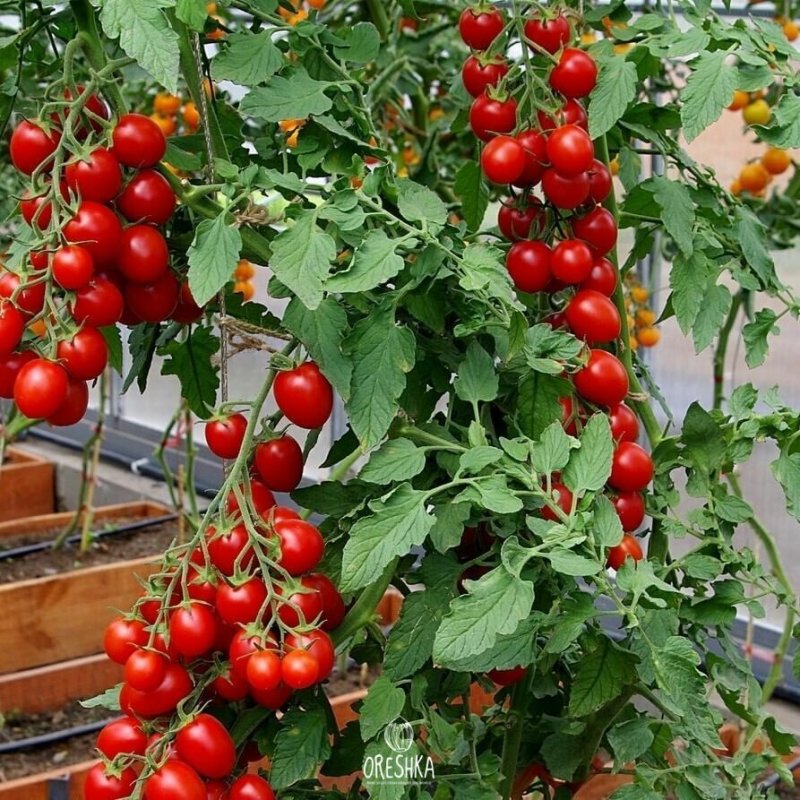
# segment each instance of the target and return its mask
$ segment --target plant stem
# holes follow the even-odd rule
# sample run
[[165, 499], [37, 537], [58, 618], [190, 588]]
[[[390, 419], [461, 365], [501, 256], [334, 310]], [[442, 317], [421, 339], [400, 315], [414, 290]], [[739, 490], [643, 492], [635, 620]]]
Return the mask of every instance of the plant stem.
[[384, 0], [366, 0], [366, 5], [373, 22], [378, 30], [382, 41], [386, 40], [389, 34], [391, 26], [389, 18], [386, 12], [385, 4]]
[[338, 646], [356, 633], [370, 622], [374, 616], [376, 607], [390, 584], [399, 559], [395, 558], [386, 568], [383, 574], [376, 582], [364, 589], [347, 614], [343, 622], [332, 634], [333, 643]]
[[525, 712], [533, 671], [529, 668], [524, 679], [515, 685], [512, 691], [511, 704], [509, 709], [510, 723], [505, 732], [503, 740], [501, 770], [503, 778], [501, 786], [501, 794], [504, 800], [511, 798], [514, 782], [516, 776], [525, 718]]
[[714, 354], [713, 369], [713, 408], [717, 410], [721, 408], [724, 397], [724, 372], [728, 346], [731, 333], [743, 301], [743, 292], [741, 291], [734, 296], [730, 311], [723, 327], [720, 332]]

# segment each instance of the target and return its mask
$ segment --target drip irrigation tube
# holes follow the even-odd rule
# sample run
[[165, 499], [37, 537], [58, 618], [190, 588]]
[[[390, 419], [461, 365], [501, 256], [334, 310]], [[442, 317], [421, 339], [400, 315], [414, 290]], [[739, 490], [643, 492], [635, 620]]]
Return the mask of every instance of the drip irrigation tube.
[[119, 717], [110, 718], [54, 731], [22, 739], [0, 742], [0, 754], [9, 754], [57, 743], [75, 737], [97, 732]]

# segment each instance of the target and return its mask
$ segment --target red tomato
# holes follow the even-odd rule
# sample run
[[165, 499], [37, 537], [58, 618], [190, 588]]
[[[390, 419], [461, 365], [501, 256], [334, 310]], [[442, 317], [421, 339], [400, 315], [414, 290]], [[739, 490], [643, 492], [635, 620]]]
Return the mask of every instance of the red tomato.
[[241, 677], [246, 679], [249, 659], [256, 653], [265, 650], [275, 650], [276, 644], [273, 634], [265, 634], [263, 629], [253, 627], [237, 630], [230, 644], [228, 653], [232, 671], [236, 673]]
[[319, 665], [316, 658], [309, 652], [302, 650], [294, 650], [285, 655], [281, 663], [281, 674], [284, 683], [292, 689], [301, 690], [309, 687], [318, 682], [319, 674]]
[[182, 282], [180, 288], [178, 303], [172, 315], [173, 320], [184, 325], [196, 322], [203, 317], [203, 309], [196, 304], [190, 290], [187, 282]]
[[253, 700], [260, 706], [276, 711], [282, 708], [292, 696], [294, 690], [282, 683], [276, 689], [267, 691], [257, 690], [251, 686], [250, 693]]
[[536, 234], [545, 218], [545, 213], [540, 203], [534, 198], [530, 199], [525, 207], [519, 208], [515, 205], [513, 199], [510, 198], [502, 203], [498, 215], [498, 226], [505, 237], [511, 241], [516, 241], [528, 239], [532, 233]]
[[76, 424], [85, 416], [89, 402], [89, 390], [85, 381], [69, 380], [67, 396], [64, 401], [54, 413], [47, 417], [47, 422], [53, 426], [62, 427]]
[[[276, 501], [270, 490], [258, 479], [252, 478], [249, 483], [250, 493], [250, 503], [252, 507], [258, 514], [262, 516], [275, 506]], [[239, 504], [235, 494], [232, 491], [228, 496], [226, 503], [226, 507], [229, 514], [236, 517], [240, 516]], [[240, 489], [244, 494], [244, 486], [240, 485]]]
[[104, 756], [110, 760], [121, 754], [144, 755], [147, 745], [147, 736], [143, 730], [139, 721], [131, 717], [125, 717], [110, 722], [100, 731], [96, 743], [96, 747]]
[[641, 494], [637, 492], [623, 492], [609, 498], [614, 506], [621, 523], [624, 531], [628, 532], [632, 532], [636, 530], [640, 527], [644, 520], [646, 509], [644, 500]]
[[243, 583], [233, 586], [223, 582], [217, 590], [216, 603], [217, 613], [223, 621], [232, 625], [239, 624], [246, 624], [257, 620], [268, 595], [267, 590], [261, 579], [253, 577]]
[[132, 768], [126, 768], [117, 776], [107, 773], [104, 763], [98, 763], [91, 768], [85, 778], [83, 794], [85, 800], [121, 800], [129, 797], [134, 788], [138, 775]]
[[512, 97], [503, 101], [492, 98], [485, 94], [473, 100], [469, 114], [470, 126], [475, 135], [484, 141], [488, 141], [498, 134], [507, 134], [514, 130], [517, 124], [517, 103]]
[[589, 170], [590, 190], [590, 197], [596, 203], [602, 203], [608, 196], [612, 190], [613, 184], [611, 173], [604, 163], [596, 159]]
[[138, 319], [147, 322], [155, 323], [164, 321], [170, 318], [177, 306], [180, 288], [177, 280], [171, 272], [166, 271], [152, 283], [128, 283], [125, 288], [125, 298], [129, 310], [135, 314]]
[[39, 250], [29, 252], [29, 258], [30, 264], [33, 270], [38, 271], [44, 270], [49, 266], [50, 256], [48, 252], [44, 250]]
[[179, 757], [206, 778], [218, 779], [226, 777], [233, 771], [237, 760], [234, 742], [225, 726], [217, 719], [209, 714], [201, 713], [179, 730], [175, 738], [175, 747]]
[[561, 242], [554, 248], [551, 267], [553, 276], [557, 279], [567, 284], [578, 284], [585, 280], [589, 275], [593, 266], [594, 258], [590, 249], [584, 242], [572, 238]]
[[598, 256], [603, 256], [613, 249], [617, 241], [617, 225], [613, 214], [604, 207], [598, 206], [586, 214], [571, 221], [571, 226], [575, 236], [587, 242]]
[[269, 783], [258, 775], [246, 775], [237, 779], [231, 786], [228, 793], [227, 800], [275, 800], [275, 795]]
[[319, 573], [313, 573], [302, 577], [301, 582], [304, 586], [315, 589], [322, 598], [322, 614], [321, 621], [323, 630], [329, 631], [337, 628], [345, 618], [347, 610], [341, 595], [332, 582], [326, 575]]
[[284, 649], [287, 654], [293, 650], [298, 649], [308, 651], [317, 661], [319, 668], [318, 682], [324, 681], [332, 672], [335, 662], [335, 650], [331, 638], [322, 630], [313, 630], [303, 634], [288, 634], [284, 641]]
[[515, 667], [510, 669], [496, 669], [492, 670], [487, 674], [490, 679], [499, 686], [504, 687], [515, 684], [523, 680], [528, 669], [524, 667]]
[[130, 655], [125, 664], [124, 671], [124, 681], [135, 690], [145, 692], [152, 691], [158, 688], [162, 682], [166, 673], [167, 662], [163, 655], [151, 650], [137, 649]]
[[43, 310], [45, 302], [46, 285], [40, 276], [33, 277], [21, 276], [11, 272], [6, 272], [0, 275], [0, 297], [11, 299], [13, 296], [13, 302], [20, 311], [29, 316], [34, 316]]
[[459, 29], [462, 40], [471, 48], [475, 50], [487, 50], [498, 36], [502, 33], [505, 25], [503, 13], [493, 6], [484, 11], [470, 8], [464, 9], [459, 19]]
[[220, 781], [211, 781], [206, 783], [206, 794], [207, 792], [206, 800], [226, 800], [228, 788], [224, 782]]
[[304, 465], [302, 449], [296, 440], [287, 433], [282, 436], [259, 443], [255, 448], [254, 461], [255, 468], [265, 485], [273, 491], [286, 492], [291, 492], [299, 485], [302, 478]]
[[14, 400], [20, 412], [31, 419], [47, 418], [56, 413], [60, 407], [67, 399], [69, 391], [69, 381], [67, 373], [59, 364], [39, 358], [29, 362], [20, 369], [14, 385]]
[[57, 347], [57, 357], [72, 378], [87, 381], [97, 378], [104, 370], [108, 362], [108, 346], [104, 337], [95, 327], [86, 326], [75, 332], [71, 340], [59, 341]]
[[586, 96], [594, 89], [597, 79], [597, 66], [593, 58], [587, 53], [576, 48], [565, 48], [562, 53], [558, 63], [552, 70], [550, 76], [550, 84], [554, 90], [566, 97], [574, 99]]
[[226, 672], [216, 678], [212, 683], [211, 687], [216, 694], [230, 702], [234, 702], [244, 699], [248, 693], [248, 683], [240, 672], [234, 670], [229, 667]]
[[83, 245], [90, 253], [97, 269], [108, 269], [115, 265], [119, 252], [123, 235], [121, 223], [116, 215], [106, 206], [95, 201], [82, 201], [75, 216], [65, 226], [63, 232], [66, 239], [70, 243]]
[[488, 87], [496, 87], [509, 71], [508, 64], [504, 58], [495, 56], [490, 58], [477, 57], [472, 54], [464, 63], [462, 70], [462, 80], [467, 91], [475, 98], [483, 94]]
[[258, 691], [271, 692], [278, 688], [281, 683], [281, 660], [277, 653], [271, 650], [261, 650], [251, 654], [246, 660], [246, 675], [247, 685]]
[[539, 47], [549, 53], [554, 54], [571, 41], [572, 33], [568, 19], [560, 14], [550, 19], [536, 17], [525, 22], [524, 30], [525, 37]]
[[619, 313], [613, 302], [606, 296], [593, 290], [582, 289], [577, 292], [567, 305], [565, 313], [566, 322], [575, 336], [586, 341], [590, 344], [597, 344], [611, 342], [619, 338], [621, 327], [621, 321]]
[[640, 432], [638, 419], [635, 413], [624, 403], [620, 403], [609, 410], [609, 419], [613, 438], [617, 443], [625, 441], [635, 442], [638, 438]]
[[626, 492], [635, 492], [644, 489], [652, 480], [654, 469], [652, 458], [640, 445], [629, 441], [622, 441], [614, 452], [611, 475], [608, 482], [615, 489]]
[[172, 217], [176, 206], [176, 197], [168, 181], [161, 174], [154, 170], [147, 169], [137, 173], [126, 186], [117, 199], [116, 203], [117, 207], [124, 217], [131, 222], [146, 223], [157, 225], [163, 225]]
[[11, 160], [15, 168], [24, 174], [29, 175], [42, 168], [47, 171], [52, 168], [53, 157], [60, 142], [60, 133], [54, 130], [46, 133], [39, 125], [24, 119], [14, 130], [11, 136], [9, 148]]
[[547, 156], [551, 165], [560, 175], [570, 178], [587, 171], [592, 167], [594, 160], [594, 147], [588, 132], [576, 125], [563, 125], [551, 132], [547, 139]]
[[7, 356], [17, 347], [21, 340], [25, 329], [25, 315], [9, 300], [3, 298], [0, 302], [0, 356]]
[[246, 526], [239, 524], [227, 530], [219, 530], [209, 528], [206, 534], [209, 556], [213, 565], [225, 576], [232, 576], [235, 571], [238, 559], [238, 565], [241, 570], [245, 570], [254, 562], [255, 554], [250, 544]]
[[331, 385], [313, 362], [307, 362], [291, 370], [280, 372], [275, 379], [273, 389], [276, 402], [283, 414], [292, 422], [300, 427], [311, 429], [318, 428], [325, 424], [331, 415], [333, 406], [333, 393]]
[[108, 657], [116, 663], [124, 665], [134, 651], [146, 645], [149, 637], [142, 622], [138, 620], [130, 620], [118, 617], [108, 624], [105, 630], [103, 642], [104, 650]]
[[541, 110], [537, 111], [537, 118], [540, 126], [543, 131], [548, 132], [553, 130], [560, 125], [576, 125], [588, 131], [588, 116], [583, 106], [577, 100], [570, 99], [565, 101], [562, 107], [556, 113], [554, 117]]
[[570, 396], [559, 397], [559, 401], [562, 410], [561, 419], [562, 426], [567, 434], [573, 436], [578, 436], [577, 425], [577, 419], [582, 419], [580, 409], [574, 398]]
[[210, 604], [215, 604], [217, 591], [217, 570], [213, 567], [204, 567], [199, 568], [193, 565], [188, 568], [186, 576], [186, 584], [188, 595], [191, 599]]
[[282, 622], [289, 627], [295, 628], [303, 624], [311, 624], [323, 615], [323, 595], [313, 588], [313, 582], [307, 580], [312, 576], [304, 576], [300, 582], [303, 589], [311, 589], [311, 591], [296, 591], [290, 594], [286, 595], [285, 591], [280, 591], [281, 602], [278, 608], [278, 615]]
[[118, 287], [110, 280], [101, 276], [97, 276], [86, 286], [76, 291], [76, 296], [71, 311], [73, 317], [77, 322], [97, 328], [115, 324], [122, 318], [124, 307], [124, 298]]
[[234, 459], [239, 455], [247, 426], [247, 419], [242, 413], [236, 413], [210, 421], [206, 424], [205, 435], [207, 445], [214, 454], [223, 459]]
[[[552, 496], [555, 503], [568, 517], [572, 510], [573, 497], [572, 493], [566, 486], [559, 482], [552, 482]], [[542, 518], [560, 523], [561, 519], [550, 506], [546, 505], [542, 508], [541, 514]]]
[[108, 203], [116, 197], [120, 190], [122, 183], [122, 173], [119, 162], [111, 152], [105, 148], [101, 147], [94, 150], [84, 158], [67, 164], [65, 171], [65, 179], [67, 187], [77, 196], [84, 200]]
[[213, 647], [217, 631], [217, 620], [212, 610], [206, 605], [194, 601], [174, 610], [171, 614], [169, 623], [170, 645], [177, 654], [187, 659], [192, 659], [206, 654]]
[[166, 140], [163, 133], [157, 123], [148, 117], [140, 114], [127, 114], [122, 116], [114, 129], [112, 136], [114, 154], [120, 162], [126, 166], [140, 169], [147, 167], [153, 167], [161, 161], [166, 151]]
[[546, 198], [558, 208], [572, 210], [583, 204], [589, 198], [590, 186], [588, 173], [582, 173], [574, 177], [568, 178], [561, 175], [553, 169], [545, 169], [542, 178], [542, 187]]
[[517, 134], [517, 140], [522, 146], [526, 157], [525, 166], [520, 177], [513, 182], [514, 185], [523, 188], [528, 188], [538, 183], [541, 179], [548, 159], [547, 152], [547, 140], [540, 132], [532, 130], [527, 130]]
[[324, 553], [324, 541], [318, 529], [309, 522], [302, 520], [285, 520], [274, 523], [273, 527], [280, 540], [280, 556], [277, 563], [291, 575], [296, 576], [312, 571], [319, 563]]
[[617, 286], [617, 271], [613, 264], [608, 260], [604, 258], [599, 258], [594, 261], [592, 268], [587, 278], [580, 283], [581, 288], [597, 291], [609, 297], [613, 295]]
[[608, 566], [615, 570], [619, 570], [629, 557], [636, 561], [642, 560], [643, 556], [643, 552], [639, 541], [633, 536], [629, 534], [625, 534], [620, 545], [610, 548], [607, 555], [607, 562]]
[[67, 245], [56, 251], [52, 261], [52, 272], [54, 280], [63, 288], [67, 290], [77, 290], [87, 285], [94, 275], [94, 265], [92, 257], [87, 249], [78, 245]]
[[20, 211], [24, 219], [28, 225], [34, 226], [41, 231], [46, 230], [52, 219], [52, 205], [44, 195], [32, 196], [30, 191], [27, 190], [20, 201]]
[[548, 286], [552, 276], [551, 267], [553, 253], [545, 243], [540, 241], [523, 241], [513, 244], [506, 257], [506, 266], [513, 283], [518, 290], [530, 293], [542, 291]]
[[494, 138], [485, 145], [481, 155], [481, 165], [484, 173], [488, 180], [497, 184], [512, 184], [521, 178], [526, 167], [527, 157], [525, 149], [514, 137], [501, 135]]
[[13, 352], [8, 355], [0, 355], [0, 397], [10, 400], [13, 396], [14, 386], [18, 373], [24, 365], [36, 359], [36, 355], [31, 351], [25, 351], [21, 352]]
[[178, 664], [168, 662], [164, 678], [156, 690], [147, 692], [140, 692], [124, 683], [120, 696], [120, 706], [124, 713], [137, 716], [145, 719], [152, 719], [173, 712], [179, 703], [191, 693], [193, 686], [189, 674], [185, 668]]
[[188, 764], [181, 761], [171, 760], [162, 765], [144, 782], [143, 800], [195, 800], [206, 800], [207, 796], [204, 783], [196, 771]]
[[118, 266], [120, 271], [128, 280], [140, 283], [151, 283], [157, 280], [167, 271], [169, 264], [169, 251], [163, 235], [154, 227], [147, 225], [135, 225], [126, 229], [123, 233], [118, 256]]
[[628, 394], [629, 386], [628, 376], [623, 365], [614, 355], [602, 350], [592, 349], [587, 364], [574, 375], [574, 383], [577, 390], [582, 397], [592, 403], [603, 406], [615, 406], [622, 402]]

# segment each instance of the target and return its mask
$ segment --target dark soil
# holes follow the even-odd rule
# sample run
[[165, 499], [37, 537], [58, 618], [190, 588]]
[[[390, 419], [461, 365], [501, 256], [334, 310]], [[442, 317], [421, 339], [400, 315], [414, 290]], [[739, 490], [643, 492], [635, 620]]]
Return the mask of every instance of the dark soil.
[[800, 786], [790, 787], [784, 785], [784, 784], [780, 784], [775, 788], [775, 792], [778, 797], [787, 800], [798, 800], [800, 797]]

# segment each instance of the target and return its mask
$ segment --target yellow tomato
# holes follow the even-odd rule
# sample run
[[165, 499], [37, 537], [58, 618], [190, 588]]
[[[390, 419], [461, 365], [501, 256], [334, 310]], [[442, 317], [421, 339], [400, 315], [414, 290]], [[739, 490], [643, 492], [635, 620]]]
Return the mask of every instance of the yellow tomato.
[[190, 131], [196, 131], [200, 124], [200, 114], [194, 102], [190, 101], [183, 107], [182, 118], [184, 123]]
[[292, 149], [296, 148], [299, 142], [299, 136], [300, 132], [298, 128], [286, 137], [286, 146]]
[[212, 15], [216, 15], [218, 10], [218, 6], [216, 2], [207, 2], [206, 5], [206, 10], [207, 14]]
[[637, 332], [637, 342], [643, 347], [647, 348], [655, 346], [660, 341], [661, 335], [659, 330], [654, 327], [644, 327]]
[[646, 327], [654, 324], [656, 320], [656, 314], [652, 309], [646, 308], [642, 308], [637, 311], [635, 317], [637, 325]]
[[301, 22], [307, 20], [309, 16], [309, 12], [305, 9], [301, 9], [287, 19], [288, 25], [295, 26]]
[[632, 299], [638, 304], [644, 304], [649, 299], [650, 293], [644, 286], [635, 286], [631, 288], [630, 294]]
[[740, 181], [738, 179], [734, 179], [730, 185], [729, 190], [734, 196], [738, 196], [741, 194], [742, 188]]
[[777, 148], [769, 148], [762, 157], [761, 162], [767, 172], [773, 175], [781, 174], [787, 170], [792, 162], [791, 156], [784, 150]]
[[279, 121], [279, 127], [282, 132], [287, 133], [294, 132], [303, 126], [307, 120], [304, 119], [288, 119]]
[[176, 115], [180, 108], [181, 104], [181, 98], [175, 95], [167, 93], [158, 93], [154, 99], [153, 108], [155, 112], [164, 116], [172, 116]]
[[635, 336], [631, 335], [629, 338], [629, 343], [630, 349], [634, 351], [638, 350], [639, 344], [639, 343]]
[[740, 110], [746, 107], [750, 101], [750, 97], [748, 93], [741, 90], [736, 90], [734, 93], [732, 102], [728, 107], [729, 110], [734, 111]]
[[234, 273], [237, 282], [247, 281], [253, 278], [255, 274], [255, 269], [251, 262], [246, 259], [241, 259], [238, 263]]
[[771, 109], [768, 103], [763, 99], [757, 99], [746, 106], [743, 111], [743, 117], [745, 122], [749, 125], [764, 125], [769, 122], [771, 115]]
[[239, 293], [242, 295], [244, 301], [249, 301], [254, 296], [254, 288], [251, 282], [247, 281], [241, 281], [234, 284], [234, 292]]
[[174, 134], [176, 130], [176, 122], [174, 117], [169, 117], [156, 113], [154, 113], [149, 116], [159, 127], [164, 135], [164, 136], [168, 137]]

